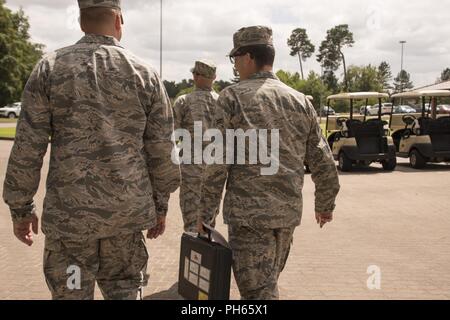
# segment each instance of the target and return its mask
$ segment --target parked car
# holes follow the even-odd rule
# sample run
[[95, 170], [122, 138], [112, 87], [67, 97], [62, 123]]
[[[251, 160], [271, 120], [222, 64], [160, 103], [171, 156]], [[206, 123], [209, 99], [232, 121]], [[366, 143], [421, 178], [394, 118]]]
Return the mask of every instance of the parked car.
[[[381, 113], [391, 113], [392, 109], [392, 103], [382, 103], [381, 108]], [[380, 104], [375, 104], [368, 109], [368, 115], [374, 116], [378, 115], [379, 105]]]
[[[416, 110], [416, 113], [421, 113], [422, 111], [422, 104], [419, 104], [411, 107]], [[431, 108], [429, 103], [425, 103], [425, 112], [427, 113], [431, 113]]]
[[437, 108], [437, 113], [440, 114], [450, 114], [450, 105], [448, 104], [444, 104], [446, 105], [438, 105]]
[[2, 108], [0, 108], [0, 117], [6, 117], [11, 119], [18, 118], [20, 114], [21, 110], [21, 104], [22, 103], [18, 102], [6, 106]]
[[417, 113], [416, 109], [412, 108], [411, 106], [405, 105], [400, 105], [398, 106], [394, 106], [394, 114], [404, 114], [413, 113]]
[[336, 114], [335, 110], [328, 106], [325, 106], [320, 109], [321, 116], [327, 116], [327, 114], [330, 115], [334, 115]]
[[362, 106], [360, 109], [360, 115], [364, 115], [365, 113], [365, 109], [367, 109], [367, 115], [370, 115], [370, 108], [371, 110], [372, 106]]

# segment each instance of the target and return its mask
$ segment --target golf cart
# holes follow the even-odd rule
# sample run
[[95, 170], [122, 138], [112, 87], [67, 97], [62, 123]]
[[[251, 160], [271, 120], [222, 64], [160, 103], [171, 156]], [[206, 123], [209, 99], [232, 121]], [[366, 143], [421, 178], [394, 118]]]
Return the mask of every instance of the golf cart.
[[[394, 102], [399, 99], [421, 99], [422, 105], [422, 112], [419, 114], [407, 114], [402, 116], [403, 127], [399, 129], [398, 120], [391, 114], [390, 127], [393, 133], [392, 136], [395, 144], [398, 157], [409, 158], [410, 164], [414, 169], [421, 169], [425, 167], [428, 162], [438, 163], [439, 162], [450, 162], [450, 116], [443, 114], [437, 114], [437, 98], [450, 97], [450, 91], [444, 90], [423, 90], [396, 94], [392, 96]], [[426, 105], [427, 99], [431, 108], [427, 110]]]
[[[374, 162], [378, 162], [382, 164], [384, 170], [391, 171], [395, 169], [396, 163], [395, 147], [392, 139], [389, 135], [388, 122], [382, 118], [382, 100], [389, 98], [388, 94], [373, 92], [360, 92], [356, 93], [343, 93], [327, 97], [328, 105], [333, 101], [343, 100], [349, 101], [350, 107], [350, 113], [348, 117], [341, 117], [333, 118], [327, 115], [326, 128], [327, 135], [330, 134], [328, 141], [335, 159], [339, 161], [338, 168], [342, 171], [346, 172], [352, 170], [353, 165], [357, 164], [364, 165], [369, 165]], [[365, 100], [367, 106], [370, 99], [378, 99], [378, 115], [375, 117], [368, 115], [367, 107], [363, 116], [358, 115], [354, 116], [354, 102], [358, 100]]]

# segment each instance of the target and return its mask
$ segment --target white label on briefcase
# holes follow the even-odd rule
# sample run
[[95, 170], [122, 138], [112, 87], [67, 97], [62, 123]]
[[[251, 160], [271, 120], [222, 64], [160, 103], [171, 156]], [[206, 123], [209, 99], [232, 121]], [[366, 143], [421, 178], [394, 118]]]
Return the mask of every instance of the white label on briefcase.
[[186, 256], [185, 258], [184, 273], [184, 277], [187, 281], [189, 277], [189, 267], [190, 261]]
[[205, 279], [209, 281], [210, 279], [210, 270], [202, 266], [200, 269], [200, 276]]
[[197, 263], [193, 262], [192, 263], [191, 261], [190, 266], [189, 268], [191, 272], [197, 275], [199, 274], [199, 265]]
[[209, 293], [209, 284], [210, 284], [209, 282], [204, 280], [201, 277], [199, 280], [199, 288], [207, 293]]
[[189, 279], [188, 279], [190, 283], [191, 283], [197, 287], [198, 287], [198, 275], [196, 275], [192, 273], [189, 274]]
[[191, 252], [191, 261], [192, 261], [200, 265], [201, 265], [202, 255], [199, 253], [193, 250]]

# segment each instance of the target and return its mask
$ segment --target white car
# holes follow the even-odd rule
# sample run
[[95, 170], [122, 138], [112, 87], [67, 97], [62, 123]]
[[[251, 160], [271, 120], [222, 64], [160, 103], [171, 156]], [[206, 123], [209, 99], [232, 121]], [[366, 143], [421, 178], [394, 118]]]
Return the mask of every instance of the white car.
[[[392, 112], [392, 107], [393, 107], [392, 103], [382, 103], [381, 108], [381, 113], [383, 114]], [[374, 116], [378, 115], [379, 105], [377, 104], [374, 105], [368, 108], [368, 115]]]
[[18, 118], [20, 114], [21, 110], [21, 103], [19, 102], [8, 105], [2, 108], [0, 108], [0, 117], [6, 117], [12, 119]]

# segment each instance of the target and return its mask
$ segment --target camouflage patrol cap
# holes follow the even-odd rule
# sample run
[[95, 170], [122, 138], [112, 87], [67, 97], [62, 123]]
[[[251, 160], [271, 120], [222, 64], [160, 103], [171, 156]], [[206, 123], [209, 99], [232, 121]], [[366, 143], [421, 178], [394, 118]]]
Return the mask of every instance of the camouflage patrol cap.
[[246, 46], [259, 45], [268, 45], [273, 46], [273, 35], [271, 27], [261, 26], [252, 26], [248, 27], [244, 27], [240, 29], [235, 33], [233, 37], [234, 47], [228, 56], [233, 56], [239, 49]]
[[98, 7], [112, 8], [121, 9], [121, 0], [78, 0], [79, 8], [81, 9], [85, 9], [89, 8]]
[[209, 61], [205, 60], [200, 60], [195, 62], [195, 66], [191, 70], [192, 73], [196, 73], [210, 79], [214, 78], [216, 74], [216, 68], [215, 64]]

